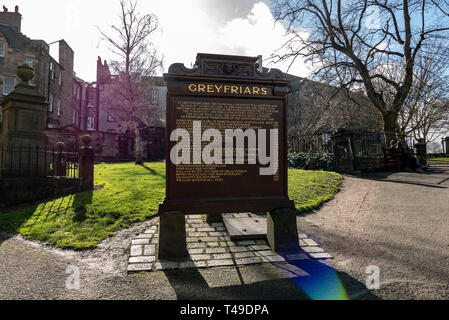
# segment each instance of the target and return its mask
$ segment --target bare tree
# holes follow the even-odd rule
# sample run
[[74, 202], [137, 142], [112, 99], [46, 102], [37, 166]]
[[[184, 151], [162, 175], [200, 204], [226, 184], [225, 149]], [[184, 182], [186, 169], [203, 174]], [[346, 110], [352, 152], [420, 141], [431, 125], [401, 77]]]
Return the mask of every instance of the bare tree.
[[413, 0], [367, 0], [353, 1], [331, 0], [273, 0], [275, 15], [278, 21], [287, 22], [289, 38], [280, 52], [272, 56], [276, 60], [291, 60], [292, 64], [298, 57], [307, 58], [316, 68], [316, 74], [323, 77], [332, 84], [352, 90], [363, 89], [373, 105], [382, 115], [384, 122], [384, 131], [399, 131], [398, 117], [412, 89], [416, 60], [420, 52], [435, 39], [446, 42], [449, 37], [449, 1]]
[[149, 121], [153, 118], [151, 112], [148, 108], [146, 94], [149, 89], [148, 82], [141, 79], [152, 77], [162, 65], [162, 60], [159, 56], [153, 42], [153, 36], [158, 28], [158, 21], [157, 16], [150, 14], [142, 14], [137, 10], [137, 1], [127, 0], [120, 0], [121, 11], [119, 17], [120, 23], [111, 26], [109, 32], [99, 30], [103, 38], [109, 45], [112, 52], [117, 58], [110, 63], [114, 73], [119, 75], [109, 85], [109, 94], [105, 96], [107, 100], [107, 113], [112, 115], [119, 122], [128, 126], [133, 130], [135, 137], [134, 151], [136, 164], [142, 164], [142, 157], [140, 129], [149, 125]]
[[404, 135], [413, 134], [416, 139], [422, 139], [426, 142], [432, 141], [449, 129], [449, 60], [449, 48], [444, 44], [438, 43], [434, 43], [434, 45], [421, 53], [417, 58], [413, 84], [409, 95], [404, 103], [404, 107], [399, 114], [399, 119], [400, 133]]
[[307, 79], [303, 79], [300, 83], [291, 85], [292, 90], [289, 94], [289, 134], [293, 136], [313, 134], [327, 132], [334, 132], [341, 128], [346, 127], [370, 129], [374, 129], [378, 127], [381, 122], [377, 113], [371, 107], [371, 105], [365, 95], [355, 92], [347, 92], [343, 88], [335, 87]]

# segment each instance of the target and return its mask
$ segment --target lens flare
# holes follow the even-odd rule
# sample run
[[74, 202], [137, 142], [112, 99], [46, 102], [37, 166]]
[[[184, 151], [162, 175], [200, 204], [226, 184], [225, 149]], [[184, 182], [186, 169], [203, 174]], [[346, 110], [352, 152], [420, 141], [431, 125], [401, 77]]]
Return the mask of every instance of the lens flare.
[[289, 279], [294, 283], [312, 300], [349, 300], [349, 297], [345, 288], [336, 271], [331, 266], [320, 260], [307, 259], [309, 260], [291, 261], [287, 262], [305, 272], [292, 278]]

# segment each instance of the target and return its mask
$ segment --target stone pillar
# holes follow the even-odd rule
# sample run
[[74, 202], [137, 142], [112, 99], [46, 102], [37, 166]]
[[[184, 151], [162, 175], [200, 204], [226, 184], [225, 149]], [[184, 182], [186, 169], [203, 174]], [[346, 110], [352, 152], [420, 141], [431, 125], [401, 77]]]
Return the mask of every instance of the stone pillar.
[[84, 135], [81, 139], [84, 145], [80, 149], [79, 154], [80, 152], [79, 165], [79, 171], [80, 185], [81, 191], [88, 191], [94, 189], [94, 153], [95, 155], [94, 148], [90, 147], [91, 137], [88, 135]]
[[157, 255], [158, 259], [167, 260], [177, 260], [185, 258], [189, 256], [187, 249], [185, 222], [185, 215], [181, 212], [163, 212], [160, 214], [159, 231], [159, 235]]
[[63, 155], [65, 144], [60, 141], [56, 143], [56, 151], [53, 164], [54, 166], [54, 171], [53, 175], [55, 176], [64, 177], [66, 176], [66, 168], [64, 154]]
[[214, 223], [222, 223], [223, 221], [223, 219], [222, 214], [207, 214], [207, 218], [206, 219], [207, 223], [211, 224]]
[[299, 250], [299, 243], [297, 226], [296, 215], [296, 210], [293, 208], [285, 208], [274, 210], [268, 213], [267, 218], [267, 238], [272, 251], [280, 253], [286, 252], [297, 251]]

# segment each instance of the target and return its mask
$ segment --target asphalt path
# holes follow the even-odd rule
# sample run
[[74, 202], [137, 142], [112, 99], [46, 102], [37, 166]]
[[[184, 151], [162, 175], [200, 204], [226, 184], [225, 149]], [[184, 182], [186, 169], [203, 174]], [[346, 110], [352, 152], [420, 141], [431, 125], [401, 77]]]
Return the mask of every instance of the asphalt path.
[[[298, 217], [298, 228], [313, 238], [335, 258], [327, 262], [298, 262], [294, 264], [285, 263], [205, 269], [162, 271], [127, 275], [126, 271], [129, 246], [131, 239], [148, 228], [155, 220], [136, 225], [103, 242], [98, 249], [79, 252], [55, 249], [11, 234], [0, 233], [0, 299], [104, 299], [147, 300], [191, 299], [236, 300], [345, 298], [356, 299], [449, 299], [448, 281], [449, 277], [449, 166], [439, 165], [421, 172], [377, 173], [346, 177], [341, 192], [330, 202], [317, 211]], [[379, 271], [380, 288], [369, 290], [366, 286], [368, 266], [376, 266]], [[79, 270], [79, 288], [73, 286], [74, 270]]]
[[350, 275], [364, 284], [372, 271], [369, 266], [378, 266], [380, 273], [380, 288], [371, 292], [381, 299], [449, 299], [449, 164], [433, 165], [425, 171], [384, 173], [375, 173], [346, 177], [342, 190], [334, 199], [319, 210], [298, 218], [298, 227], [311, 235], [334, 257], [333, 264], [337, 270]]

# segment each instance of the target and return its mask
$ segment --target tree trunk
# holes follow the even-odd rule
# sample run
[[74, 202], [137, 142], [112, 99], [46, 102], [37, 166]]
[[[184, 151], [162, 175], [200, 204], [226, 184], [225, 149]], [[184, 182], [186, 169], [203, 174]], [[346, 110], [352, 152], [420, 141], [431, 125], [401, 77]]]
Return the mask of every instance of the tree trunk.
[[384, 126], [385, 133], [386, 132], [399, 133], [400, 129], [399, 128], [398, 120], [399, 116], [398, 112], [392, 111], [388, 111], [383, 114]]
[[398, 121], [399, 115], [397, 112], [393, 111], [389, 111], [384, 113], [383, 114], [385, 136], [385, 137], [387, 145], [389, 145], [391, 140], [396, 140], [397, 138], [396, 133], [400, 132]]
[[140, 134], [139, 130], [136, 124], [135, 129], [135, 164], [138, 165], [142, 165], [143, 163], [142, 159], [141, 144]]

